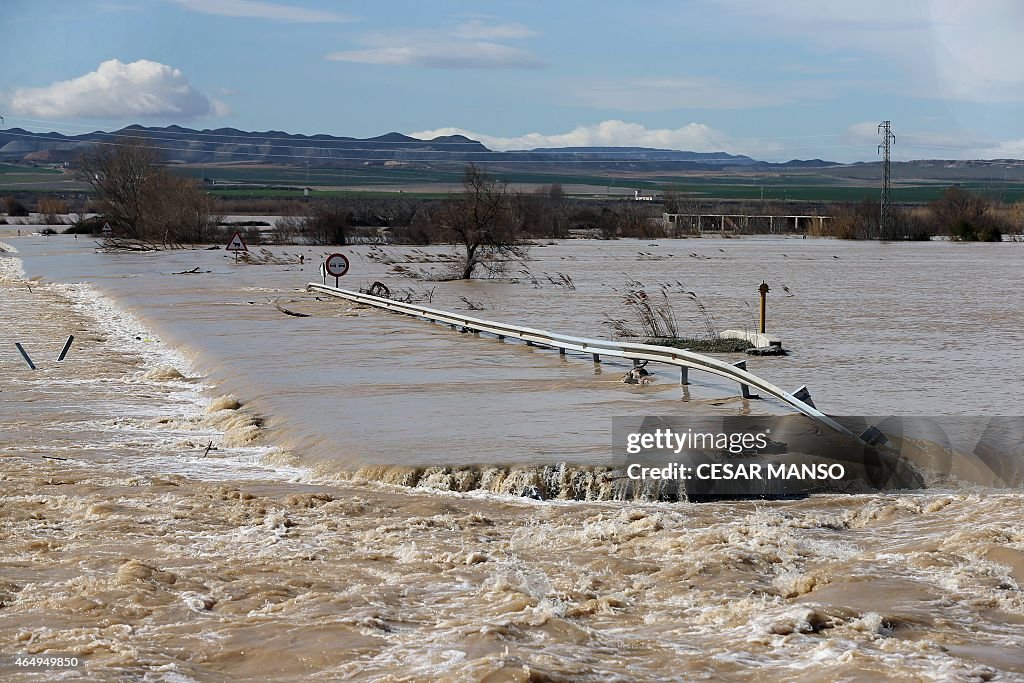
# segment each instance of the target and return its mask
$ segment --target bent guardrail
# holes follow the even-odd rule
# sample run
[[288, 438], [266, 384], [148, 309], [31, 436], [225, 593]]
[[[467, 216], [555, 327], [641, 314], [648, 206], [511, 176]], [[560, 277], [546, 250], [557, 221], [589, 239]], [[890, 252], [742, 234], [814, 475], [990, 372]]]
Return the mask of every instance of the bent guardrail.
[[[511, 338], [559, 349], [561, 353], [572, 351], [592, 354], [597, 362], [601, 355], [673, 365], [685, 371], [691, 369], [704, 372], [737, 382], [743, 387], [751, 386], [789, 405], [801, 413], [840, 433], [859, 438], [839, 423], [810, 404], [806, 386], [790, 393], [745, 370], [745, 361], [734, 365], [718, 359], [681, 349], [654, 345], [575, 337], [527, 327], [492, 321], [389, 299], [317, 283], [308, 283], [306, 289], [370, 306], [460, 327], [464, 330], [494, 334], [500, 339]], [[744, 396], [749, 395], [744, 387]]]

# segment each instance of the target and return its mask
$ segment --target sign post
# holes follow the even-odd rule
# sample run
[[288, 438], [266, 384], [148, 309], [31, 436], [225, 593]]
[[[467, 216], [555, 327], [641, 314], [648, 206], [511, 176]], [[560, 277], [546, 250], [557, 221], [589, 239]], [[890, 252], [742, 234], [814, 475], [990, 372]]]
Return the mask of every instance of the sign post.
[[770, 289], [764, 280], [759, 287], [760, 301], [760, 321], [759, 330], [762, 335], [766, 332], [766, 297]]
[[345, 255], [339, 253], [335, 253], [328, 256], [324, 264], [324, 268], [327, 274], [335, 277], [336, 282], [335, 286], [338, 287], [340, 277], [344, 276], [348, 272], [350, 265], [349, 261]]
[[226, 250], [234, 252], [234, 259], [237, 264], [238, 258], [238, 252], [248, 252], [247, 247], [239, 232], [236, 231], [231, 238], [226, 248]]

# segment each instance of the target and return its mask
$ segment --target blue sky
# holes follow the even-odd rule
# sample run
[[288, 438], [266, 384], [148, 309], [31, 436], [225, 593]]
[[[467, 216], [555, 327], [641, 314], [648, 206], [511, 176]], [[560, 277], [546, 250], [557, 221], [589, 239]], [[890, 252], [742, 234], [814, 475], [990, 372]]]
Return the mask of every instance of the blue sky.
[[1024, 3], [1013, 0], [907, 0], [902, 2], [790, 0], [650, 1], [639, 3], [569, 0], [332, 2], [324, 0], [3, 0], [0, 51], [0, 112], [8, 126], [73, 133], [134, 123], [369, 136], [395, 131], [424, 137], [461, 131], [496, 149], [578, 145], [631, 145], [740, 153], [764, 159], [821, 158], [848, 161], [876, 159], [878, 121], [892, 119], [896, 158], [1024, 158], [1024, 49], [1021, 45]]

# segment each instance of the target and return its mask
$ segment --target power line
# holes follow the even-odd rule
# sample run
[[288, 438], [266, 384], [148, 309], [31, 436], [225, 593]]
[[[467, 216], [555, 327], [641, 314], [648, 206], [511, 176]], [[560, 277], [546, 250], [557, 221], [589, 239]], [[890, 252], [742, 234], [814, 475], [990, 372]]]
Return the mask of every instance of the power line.
[[[144, 145], [143, 147], [164, 151], [212, 153], [218, 155], [254, 157], [259, 158], [272, 157], [302, 160], [319, 159], [339, 161], [391, 161], [402, 160], [395, 157], [345, 157], [332, 154], [325, 155], [307, 154], [290, 154], [215, 150], [207, 151], [154, 144]], [[508, 164], [595, 163], [600, 164], [609, 163], [609, 159], [476, 159], [464, 158], [471, 154], [504, 155], [508, 152], [458, 152], [459, 156], [437, 150], [401, 150], [401, 153], [446, 154], [447, 158], [424, 161], [460, 163], [497, 163]], [[86, 141], [50, 137], [44, 134], [20, 133], [6, 131], [5, 135], [34, 139], [63, 144], [122, 146], [128, 143], [93, 140]], [[731, 161], [732, 157], [702, 157], [693, 159], [621, 159], [620, 163], [687, 163], [707, 161]], [[346, 148], [316, 147], [307, 147], [297, 146], [298, 149], [332, 150], [337, 152], [378, 151], [359, 147]], [[162, 139], [147, 135], [120, 135], [106, 134], [116, 138], [123, 138], [153, 141]], [[168, 139], [168, 141], [189, 143], [188, 139], [180, 139]], [[622, 154], [636, 153], [627, 151]]]
[[[125, 128], [115, 132], [100, 131], [86, 125], [60, 121], [13, 117], [14, 121], [49, 124], [59, 126], [50, 133], [77, 136], [88, 134], [112, 137], [140, 138], [212, 144], [202, 138], [225, 139], [237, 139], [242, 136], [247, 141], [290, 141], [292, 148], [305, 149], [328, 149], [333, 144], [347, 144], [370, 143], [374, 145], [401, 145], [408, 146], [421, 143], [442, 147], [446, 146], [457, 147], [474, 146], [482, 143], [476, 140], [463, 142], [424, 140], [412, 137], [409, 141], [382, 140], [300, 134], [264, 135], [239, 130], [237, 135], [200, 131], [189, 129], [182, 133], [166, 130], [137, 129], [142, 134], [132, 135]], [[780, 153], [786, 150], [806, 150], [857, 149], [860, 145], [856, 141], [847, 144], [815, 145], [791, 145], [781, 148], [763, 150], [764, 153]], [[769, 141], [827, 139], [846, 138], [845, 134], [820, 134], [792, 136], [772, 136]], [[752, 148], [764, 145], [766, 141], [755, 138], [737, 138], [730, 141], [735, 145], [749, 144]], [[931, 145], [919, 144], [914, 147], [926, 149], [968, 150], [964, 145]], [[324, 145], [295, 145], [295, 141], [316, 142], [320, 138]], [[601, 154], [632, 154], [632, 151], [604, 150]], [[927, 140], [927, 136], [904, 134], [904, 138]], [[500, 150], [464, 152], [466, 154], [482, 154], [495, 153]], [[578, 147], [613, 147], [616, 145], [574, 145]], [[999, 142], [984, 141], [977, 145], [995, 145]], [[529, 152], [532, 149], [506, 150]], [[714, 159], [728, 160], [727, 156]], [[430, 153], [430, 149], [421, 152]]]
[[[125, 129], [113, 132], [95, 130], [80, 132], [72, 129], [77, 128], [89, 129], [78, 124], [19, 118], [19, 121], [58, 124], [61, 128], [50, 132], [56, 135], [62, 135], [66, 138], [85, 135], [98, 135], [113, 138], [123, 138], [205, 144], [218, 144], [214, 141], [201, 139], [208, 138], [237, 140], [244, 139], [240, 144], [257, 144], [261, 141], [287, 141], [292, 149], [355, 151], [365, 149], [357, 145], [385, 146], [389, 145], [404, 146], [403, 153], [431, 154], [440, 151], [436, 149], [408, 149], [414, 145], [430, 145], [434, 147], [474, 147], [484, 144], [473, 139], [464, 142], [425, 140], [414, 138], [404, 141], [350, 138], [342, 137], [326, 137], [320, 140], [323, 144], [300, 145], [295, 142], [318, 142], [317, 137], [298, 134], [290, 136], [265, 136], [243, 131], [236, 135], [200, 132], [190, 130], [186, 133], [163, 130], [134, 129], [130, 132]], [[503, 154], [500, 150], [460, 150], [458, 154], [473, 155]], [[605, 155], [623, 155], [636, 154], [631, 150], [604, 150], [598, 153]], [[516, 150], [505, 150], [539, 154], [568, 154], [574, 152], [539, 152], [528, 149]], [[704, 156], [701, 160], [712, 160], [729, 161], [731, 156]], [[678, 150], [651, 148], [656, 151], [673, 152]], [[54, 141], [69, 142], [85, 142], [68, 139]], [[338, 145], [353, 145], [349, 148], [339, 148]], [[47, 135], [41, 132], [33, 135]], [[585, 152], [593, 155], [599, 152]]]
[[[610, 163], [641, 164], [733, 162], [735, 157], [705, 156], [692, 159], [645, 159], [632, 157], [607, 159], [608, 156], [637, 154], [632, 150], [606, 150], [588, 153], [605, 158], [586, 159], [574, 158], [532, 159], [473, 159], [470, 155], [494, 155], [505, 156], [509, 152], [491, 151], [470, 151], [448, 152], [441, 150], [402, 149], [400, 154], [445, 154], [445, 158], [422, 159], [423, 162], [456, 164], [461, 163], [535, 165], [569, 164], [606, 164]], [[212, 154], [230, 158], [235, 157], [290, 159], [300, 161], [318, 160], [367, 162], [412, 161], [417, 159], [398, 159], [394, 157], [367, 156], [349, 157], [337, 155], [346, 152], [377, 151], [363, 147], [338, 148], [327, 145], [313, 146], [287, 145], [292, 149], [334, 152], [330, 154], [309, 154], [205, 150], [168, 146], [160, 144], [144, 145], [148, 148], [163, 151]], [[183, 134], [168, 138], [145, 130], [136, 135], [93, 131], [93, 134], [111, 137], [113, 141], [91, 140], [75, 140], [65, 136], [56, 137], [46, 134], [7, 131], [3, 135], [39, 140], [57, 144], [100, 145], [118, 146], [124, 143], [117, 141], [124, 138], [146, 142], [165, 141], [174, 143], [215, 145], [215, 142], [194, 139]], [[784, 148], [788, 156], [801, 149], [819, 153], [825, 150], [860, 149], [859, 145], [792, 146]], [[1016, 167], [1024, 165], [1024, 161], [1012, 159], [971, 160], [949, 160], [945, 161], [967, 161], [972, 164]], [[353, 143], [411, 145], [416, 143], [408, 142], [334, 139], [326, 142], [337, 144]], [[963, 149], [958, 147], [916, 145], [922, 149]], [[783, 150], [773, 149], [764, 152], [779, 158]], [[420, 141], [439, 146], [448, 144], [467, 145], [472, 143], [435, 143]], [[294, 138], [264, 138], [257, 136], [254, 140], [267, 139], [292, 140]], [[921, 159], [920, 161], [944, 161], [940, 159]], [[532, 152], [543, 157], [543, 152]], [[206, 135], [199, 132], [188, 135]], [[890, 134], [889, 140], [894, 141], [895, 137]], [[844, 166], [848, 162], [835, 162]], [[879, 133], [884, 125], [879, 124]], [[884, 145], [878, 145], [880, 152]], [[237, 136], [218, 136], [230, 138]], [[570, 153], [561, 152], [550, 155]]]
[[[14, 117], [14, 120], [35, 123], [41, 123], [59, 126], [63, 129], [80, 129], [94, 134], [117, 135], [117, 133], [110, 133], [96, 130], [91, 126], [62, 121]], [[254, 132], [238, 131], [247, 137], [262, 140], [293, 140], [297, 138], [304, 138], [311, 141], [326, 134], [307, 135], [303, 134], [289, 134], [258, 136]], [[840, 138], [846, 137], [842, 134], [826, 134], [787, 136], [773, 136], [772, 140]], [[192, 137], [234, 138], [239, 136], [227, 134], [186, 129]], [[481, 141], [471, 140], [467, 142], [439, 142], [438, 145], [462, 145], [475, 144]], [[341, 141], [367, 141], [367, 139], [349, 138], [342, 136], [326, 136]], [[379, 144], [413, 144], [405, 141], [385, 141], [373, 140]], [[756, 138], [733, 138], [736, 142], [756, 141]], [[431, 142], [413, 137], [412, 140], [419, 142]], [[174, 131], [159, 131], [173, 133]], [[267, 131], [273, 133], [279, 131]]]
[[[469, 154], [505, 155], [509, 152], [470, 152], [448, 153], [437, 150], [402, 150], [402, 153], [448, 154], [444, 159], [427, 159], [423, 161], [454, 163], [510, 164], [588, 164], [626, 163], [635, 164], [698, 163], [712, 161], [733, 162], [735, 157], [700, 157], [692, 159], [651, 159], [631, 158], [610, 160], [606, 159], [566, 159], [562, 158], [542, 159], [468, 159]], [[339, 161], [402, 161], [393, 157], [346, 157], [334, 155], [292, 154], [213, 150], [206, 152], [218, 155], [263, 158], [269, 157], [301, 160], [320, 159]], [[33, 139], [62, 144], [121, 146], [128, 144], [116, 141], [119, 138], [137, 139], [152, 142], [156, 137], [149, 135], [124, 135], [104, 134], [113, 137], [115, 141], [83, 140], [50, 137], [45, 134], [5, 132], [5, 135]], [[157, 150], [195, 153], [203, 150], [153, 144], [141, 146]], [[333, 149], [338, 152], [364, 151], [364, 148]], [[297, 147], [301, 149], [313, 149], [325, 151], [333, 148], [322, 147]], [[179, 138], [168, 141], [189, 143], [188, 139]], [[635, 151], [622, 151], [621, 154], [635, 154]], [[590, 154], [604, 154], [604, 152], [594, 152]], [[535, 153], [541, 157], [545, 153]]]
[[[127, 133], [123, 127], [120, 132], [99, 131], [87, 125], [64, 121], [18, 117], [7, 117], [14, 121], [49, 124], [60, 127], [52, 133], [66, 132], [68, 136], [89, 134], [113, 137], [135, 137], [207, 144], [213, 144], [200, 138], [236, 139], [242, 135], [247, 140], [274, 141], [300, 141], [316, 142], [319, 137], [325, 145], [302, 146], [293, 144], [288, 146], [301, 149], [327, 149], [330, 144], [349, 143], [371, 143], [375, 145], [413, 145], [417, 143], [427, 143], [437, 146], [471, 146], [484, 143], [476, 140], [462, 142], [425, 140], [413, 138], [409, 141], [382, 140], [327, 136], [323, 134], [309, 135], [302, 134], [258, 135], [252, 132], [238, 130], [238, 135], [183, 129], [188, 132], [178, 133], [166, 130], [154, 130], [142, 128], [144, 135], [134, 136]], [[787, 150], [822, 150], [859, 149], [861, 143], [851, 142], [847, 144], [833, 145], [793, 146], [762, 150], [762, 153], [779, 154]], [[848, 134], [833, 134], [785, 136], [772, 136], [768, 141], [850, 138]], [[949, 144], [914, 144], [913, 148], [924, 149], [969, 151], [973, 146]], [[766, 141], [755, 138], [733, 138], [730, 142], [735, 145], [747, 144], [753, 148], [764, 145]], [[1001, 143], [997, 140], [976, 140], [973, 147], [993, 147]], [[925, 141], [932, 138], [926, 135], [903, 133], [902, 138]], [[631, 154], [631, 151], [607, 150], [601, 154]], [[462, 152], [466, 154], [479, 154], [498, 153], [499, 149], [486, 152]], [[530, 148], [504, 151], [531, 152]], [[598, 146], [612, 147], [616, 145], [575, 145], [580, 146]], [[173, 136], [164, 138], [161, 134]], [[728, 160], [724, 157], [716, 159]]]

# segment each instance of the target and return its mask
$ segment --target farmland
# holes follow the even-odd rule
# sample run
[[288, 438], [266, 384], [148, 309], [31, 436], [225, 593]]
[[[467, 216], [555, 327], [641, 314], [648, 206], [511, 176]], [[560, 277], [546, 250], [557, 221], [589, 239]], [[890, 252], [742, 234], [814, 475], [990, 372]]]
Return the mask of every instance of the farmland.
[[[878, 197], [878, 186], [868, 178], [842, 176], [833, 169], [763, 173], [688, 172], [679, 174], [630, 172], [574, 173], [565, 170], [533, 171], [495, 168], [492, 172], [516, 189], [527, 192], [546, 185], [561, 184], [569, 195], [617, 198], [632, 194], [634, 190], [656, 195], [670, 190], [696, 200], [752, 200], [830, 202], [855, 202]], [[210, 194], [222, 197], [290, 198], [302, 196], [304, 187], [309, 187], [311, 197], [372, 196], [400, 193], [423, 198], [440, 197], [460, 187], [462, 169], [455, 167], [414, 168], [406, 167], [317, 168], [268, 165], [172, 165], [172, 171], [202, 181]], [[1024, 182], [969, 179], [896, 179], [893, 186], [893, 200], [898, 203], [919, 204], [935, 200], [949, 184], [1005, 202], [1024, 201]], [[89, 189], [68, 171], [24, 165], [0, 164], [0, 193], [45, 193], [80, 192]]]

